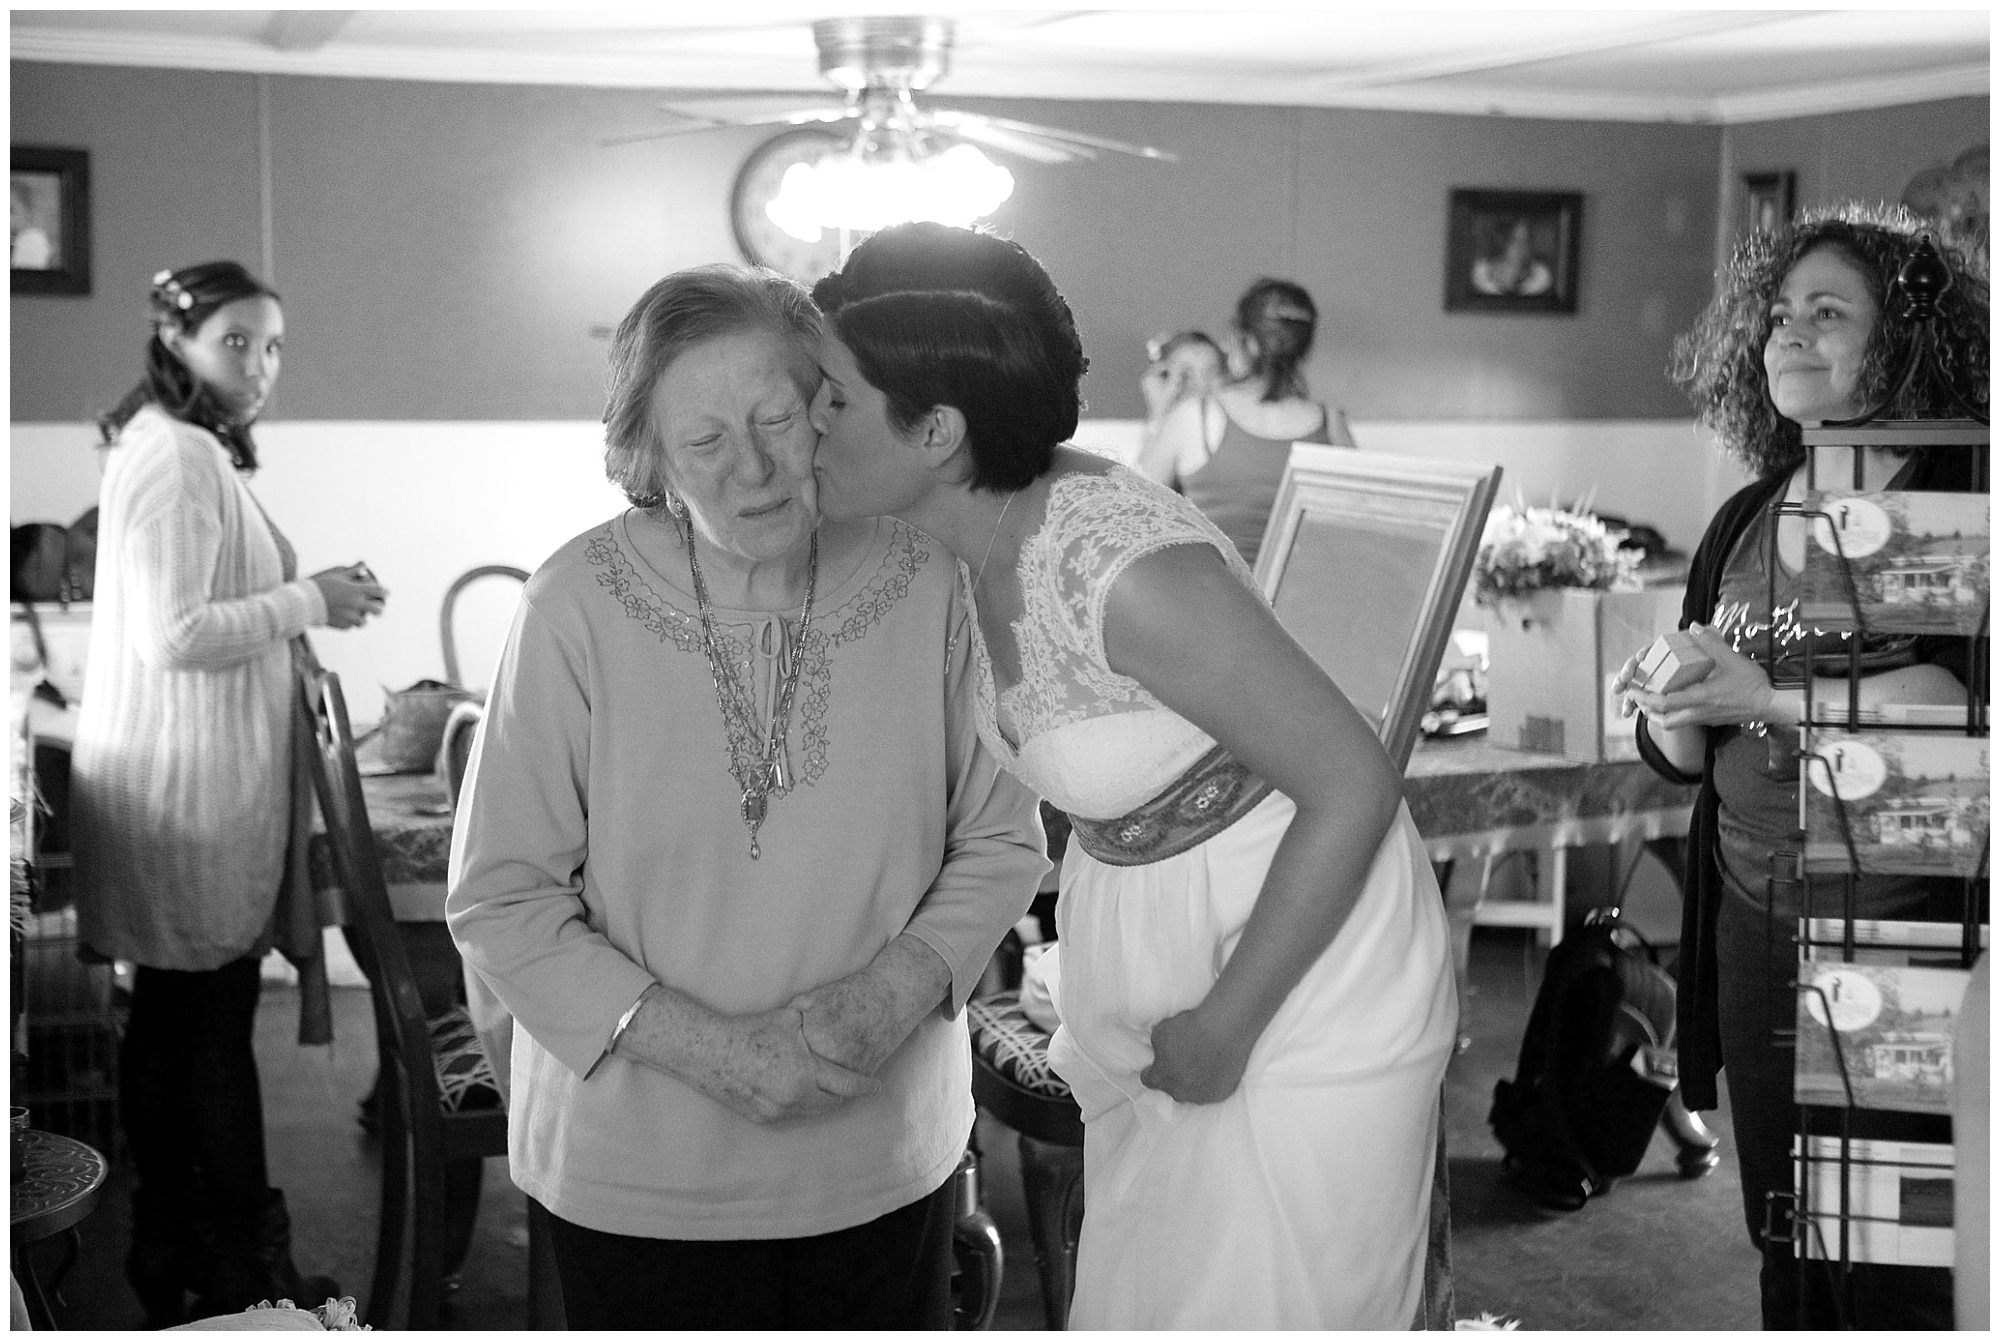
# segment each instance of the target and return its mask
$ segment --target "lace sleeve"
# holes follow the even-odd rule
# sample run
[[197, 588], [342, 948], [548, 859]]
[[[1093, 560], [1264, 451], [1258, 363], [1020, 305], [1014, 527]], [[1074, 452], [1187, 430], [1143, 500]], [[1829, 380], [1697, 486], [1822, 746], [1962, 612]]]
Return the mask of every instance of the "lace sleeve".
[[1060, 579], [1067, 640], [1108, 675], [1109, 667], [1103, 640], [1105, 610], [1112, 585], [1131, 563], [1161, 549], [1188, 543], [1213, 546], [1246, 587], [1253, 584], [1249, 569], [1224, 533], [1181, 496], [1122, 467], [1101, 477], [1072, 477], [1079, 483], [1092, 485], [1067, 491], [1050, 526], [1055, 571]]

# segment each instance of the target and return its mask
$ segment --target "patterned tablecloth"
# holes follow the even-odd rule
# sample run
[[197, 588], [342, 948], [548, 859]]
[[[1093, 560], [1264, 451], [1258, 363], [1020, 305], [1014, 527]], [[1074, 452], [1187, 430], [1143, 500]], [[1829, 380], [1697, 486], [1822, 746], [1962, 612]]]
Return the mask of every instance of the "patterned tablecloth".
[[1676, 837], [1686, 834], [1696, 789], [1667, 782], [1641, 761], [1590, 763], [1493, 745], [1480, 735], [1419, 742], [1406, 773], [1405, 792], [1414, 819], [1433, 860], [1461, 859], [1510, 851], [1613, 844], [1625, 840]]
[[[1405, 795], [1433, 860], [1462, 859], [1509, 851], [1597, 845], [1685, 834], [1695, 789], [1669, 783], [1638, 761], [1594, 764], [1489, 744], [1480, 736], [1419, 742], [1406, 774]], [[453, 823], [440, 781], [428, 773], [364, 777], [363, 785], [391, 899], [400, 920], [440, 920]], [[328, 849], [316, 841], [313, 852], [314, 882], [323, 889], [335, 886]], [[1055, 824], [1051, 826], [1051, 847], [1061, 850]]]
[[[452, 834], [452, 817], [442, 782], [433, 773], [363, 776], [363, 791], [393, 910], [401, 921], [441, 921]], [[314, 887], [322, 892], [337, 889], [330, 849], [321, 834], [316, 834], [309, 856]]]

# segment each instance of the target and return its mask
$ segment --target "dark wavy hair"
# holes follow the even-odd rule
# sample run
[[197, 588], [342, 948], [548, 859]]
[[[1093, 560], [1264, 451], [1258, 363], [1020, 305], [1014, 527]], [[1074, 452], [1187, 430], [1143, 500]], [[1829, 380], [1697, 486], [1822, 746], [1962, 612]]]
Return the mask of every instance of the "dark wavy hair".
[[[1791, 269], [1811, 251], [1830, 248], [1854, 265], [1866, 281], [1882, 313], [1866, 344], [1859, 385], [1864, 403], [1875, 407], [1898, 390], [1891, 385], [1915, 328], [1889, 296], [1893, 282], [1927, 226], [1903, 207], [1872, 207], [1851, 203], [1805, 214], [1790, 228], [1744, 236], [1720, 276], [1720, 289], [1693, 329], [1676, 341], [1668, 371], [1695, 404], [1698, 422], [1716, 436], [1724, 450], [1765, 480], [1793, 470], [1804, 458], [1800, 426], [1779, 414], [1770, 397], [1763, 357], [1772, 329], [1771, 307]], [[1990, 356], [1988, 278], [1983, 267], [1959, 246], [1931, 232], [1953, 281], [1940, 303], [1938, 363], [1951, 388], [1969, 404], [1987, 405]], [[1955, 413], [1946, 393], [1920, 377], [1897, 403], [1883, 407], [1890, 416], [1909, 417]]]
[[1307, 289], [1291, 281], [1263, 276], [1254, 282], [1239, 298], [1234, 315], [1235, 327], [1255, 340], [1249, 375], [1263, 384], [1262, 401], [1270, 402], [1307, 395], [1305, 383], [1299, 367], [1311, 350], [1316, 331], [1317, 309]]
[[652, 285], [623, 317], [612, 339], [605, 423], [607, 475], [636, 507], [655, 508], [666, 502], [669, 492], [666, 455], [656, 430], [652, 401], [659, 379], [674, 360], [705, 340], [746, 331], [769, 331], [787, 341], [793, 350], [792, 377], [807, 401], [819, 386], [818, 358], [819, 314], [803, 286], [771, 270], [717, 263], [673, 272]]
[[244, 298], [262, 296], [281, 302], [278, 294], [235, 261], [221, 260], [155, 274], [149, 292], [149, 312], [153, 330], [146, 345], [144, 371], [136, 385], [108, 412], [97, 419], [103, 445], [110, 446], [131, 418], [146, 405], [157, 404], [165, 413], [213, 433], [230, 454], [235, 468], [247, 474], [257, 469], [256, 449], [248, 421], [239, 421], [235, 412], [167, 347], [160, 334], [171, 325], [191, 336], [221, 307]]
[[1082, 406], [1078, 385], [1088, 365], [1070, 308], [1043, 267], [1020, 244], [986, 232], [921, 221], [884, 228], [857, 247], [841, 270], [820, 280], [812, 294], [867, 381], [885, 395], [890, 425], [907, 434], [934, 406], [951, 405], [965, 416], [975, 489], [1017, 490], [1049, 470], [1056, 447], [1074, 434]]

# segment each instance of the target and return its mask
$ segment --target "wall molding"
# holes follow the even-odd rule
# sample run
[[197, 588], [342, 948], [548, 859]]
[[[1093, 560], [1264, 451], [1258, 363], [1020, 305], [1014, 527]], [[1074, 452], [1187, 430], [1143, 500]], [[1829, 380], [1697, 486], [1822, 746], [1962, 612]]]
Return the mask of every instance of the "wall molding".
[[1718, 120], [1724, 124], [1740, 124], [1816, 115], [1825, 115], [1965, 97], [1991, 97], [1991, 66], [1984, 64], [1967, 64], [1864, 79], [1782, 88], [1763, 93], [1715, 99]]

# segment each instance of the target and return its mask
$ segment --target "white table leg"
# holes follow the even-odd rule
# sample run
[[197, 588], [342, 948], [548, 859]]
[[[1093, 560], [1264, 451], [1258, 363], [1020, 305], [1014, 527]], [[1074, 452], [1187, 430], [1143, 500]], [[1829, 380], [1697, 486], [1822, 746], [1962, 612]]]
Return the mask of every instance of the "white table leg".
[[1561, 941], [1564, 926], [1568, 849], [1559, 845], [1537, 854], [1537, 900], [1547, 919], [1546, 926], [1537, 932], [1537, 943], [1553, 946]]

